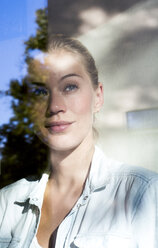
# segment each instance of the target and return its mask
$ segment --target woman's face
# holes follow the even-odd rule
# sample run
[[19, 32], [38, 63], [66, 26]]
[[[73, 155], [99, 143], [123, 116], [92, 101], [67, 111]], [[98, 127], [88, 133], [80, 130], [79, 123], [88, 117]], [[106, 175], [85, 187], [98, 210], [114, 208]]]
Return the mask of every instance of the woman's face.
[[35, 82], [33, 87], [35, 95], [34, 99], [35, 99], [33, 110], [33, 117], [38, 135], [51, 149], [63, 151], [77, 147], [80, 144], [86, 139], [92, 138], [93, 133], [92, 129], [93, 123], [93, 117], [94, 113], [99, 111], [103, 102], [103, 91], [102, 86], [100, 83], [97, 89], [94, 89], [90, 78], [79, 55], [74, 54], [66, 51], [57, 51], [52, 54], [48, 55], [45, 59], [44, 67], [47, 80], [43, 83]]

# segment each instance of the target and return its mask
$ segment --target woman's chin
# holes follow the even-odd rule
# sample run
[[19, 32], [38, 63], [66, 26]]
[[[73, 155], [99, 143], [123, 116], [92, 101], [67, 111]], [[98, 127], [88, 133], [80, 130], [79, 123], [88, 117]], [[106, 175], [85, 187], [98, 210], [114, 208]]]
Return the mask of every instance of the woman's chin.
[[73, 142], [72, 144], [72, 140], [70, 144], [70, 138], [69, 141], [65, 141], [53, 142], [55, 141], [51, 142], [51, 141], [47, 143], [47, 145], [50, 149], [56, 151], [57, 153], [57, 151], [61, 152], [64, 151], [62, 152], [69, 151], [74, 149], [78, 146], [78, 142]]
[[[72, 150], [77, 147], [77, 146], [79, 142], [75, 141], [72, 137], [66, 137], [59, 135], [61, 136], [55, 136], [53, 137], [49, 135], [48, 136], [38, 135], [38, 136], [40, 139], [50, 150], [55, 151], [57, 152], [58, 151], [60, 152], [65, 151], [63, 152], [67, 151]], [[73, 143], [72, 141], [73, 139]]]

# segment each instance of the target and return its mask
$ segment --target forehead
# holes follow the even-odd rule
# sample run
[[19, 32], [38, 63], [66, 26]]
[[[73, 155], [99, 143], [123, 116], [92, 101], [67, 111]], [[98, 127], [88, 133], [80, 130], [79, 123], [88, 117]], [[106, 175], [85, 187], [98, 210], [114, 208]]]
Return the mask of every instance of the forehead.
[[55, 73], [62, 73], [71, 72], [72, 74], [73, 70], [75, 72], [86, 73], [86, 70], [82, 60], [81, 56], [77, 54], [71, 52], [65, 51], [61, 50], [63, 51], [54, 51], [46, 56], [44, 64], [46, 65], [46, 67], [50, 72]]

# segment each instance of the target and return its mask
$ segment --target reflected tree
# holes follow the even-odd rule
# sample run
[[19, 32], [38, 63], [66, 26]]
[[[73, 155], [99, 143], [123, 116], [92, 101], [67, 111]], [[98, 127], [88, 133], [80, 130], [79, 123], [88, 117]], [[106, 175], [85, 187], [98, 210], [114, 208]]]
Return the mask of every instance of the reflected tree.
[[[29, 101], [29, 96], [30, 90], [29, 85], [28, 76], [26, 76], [20, 80], [11, 80], [9, 90], [4, 94], [11, 96], [12, 100], [11, 107], [13, 111], [13, 116], [10, 120], [8, 124], [5, 124], [0, 127], [0, 140], [2, 144], [1, 153], [1, 167], [0, 184], [0, 188], [15, 181], [21, 178], [33, 175], [39, 177], [43, 171], [47, 168], [48, 164], [48, 152], [46, 147], [38, 138], [34, 133], [34, 125], [30, 114], [31, 112], [33, 102]], [[28, 68], [30, 68], [33, 59], [31, 55], [33, 50], [37, 49], [41, 51], [45, 51], [47, 47], [48, 33], [47, 31], [48, 27], [47, 12], [47, 8], [37, 10], [36, 14], [36, 18], [37, 28], [35, 36], [31, 36], [25, 43], [25, 49], [24, 58], [26, 62]]]

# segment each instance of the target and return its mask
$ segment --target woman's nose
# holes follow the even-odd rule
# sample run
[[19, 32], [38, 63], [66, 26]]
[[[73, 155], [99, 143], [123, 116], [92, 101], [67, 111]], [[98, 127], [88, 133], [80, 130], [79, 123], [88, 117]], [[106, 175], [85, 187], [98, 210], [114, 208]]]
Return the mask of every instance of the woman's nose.
[[46, 113], [46, 117], [50, 117], [50, 116], [58, 114], [60, 112], [65, 112], [66, 110], [65, 102], [64, 101], [63, 96], [57, 93], [55, 94], [51, 94], [48, 101], [48, 105]]

